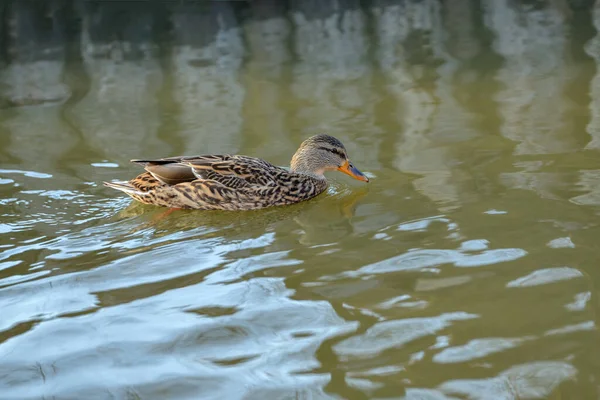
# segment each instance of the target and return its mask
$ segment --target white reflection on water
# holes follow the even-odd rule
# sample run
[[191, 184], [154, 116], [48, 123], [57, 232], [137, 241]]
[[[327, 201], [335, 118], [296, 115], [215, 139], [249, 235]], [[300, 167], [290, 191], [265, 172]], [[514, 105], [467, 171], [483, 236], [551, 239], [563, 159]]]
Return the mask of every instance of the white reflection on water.
[[547, 243], [547, 246], [551, 248], [574, 248], [576, 247], [570, 237], [560, 237], [562, 238], [557, 238], [552, 240]]
[[446, 382], [439, 387], [444, 393], [468, 396], [470, 399], [477, 400], [492, 399], [496, 400], [533, 399], [545, 398], [560, 384], [564, 381], [574, 379], [578, 370], [570, 364], [558, 361], [539, 361], [512, 367], [493, 378], [465, 380], [454, 380]]
[[456, 363], [469, 361], [516, 347], [521, 343], [528, 339], [524, 338], [485, 338], [481, 339], [475, 339], [462, 346], [459, 346], [447, 348], [433, 356], [433, 361], [440, 363]]
[[[5, 368], [10, 368], [9, 378], [13, 383], [14, 396], [46, 396], [77, 393], [78, 388], [101, 388], [97, 376], [111, 372], [105, 383], [105, 388], [118, 393], [126, 387], [141, 387], [147, 384], [167, 384], [173, 380], [200, 375], [219, 381], [221, 394], [226, 381], [235, 382], [238, 391], [245, 383], [265, 388], [275, 385], [288, 388], [315, 382], [313, 377], [294, 374], [318, 366], [313, 354], [324, 339], [355, 329], [356, 323], [343, 321], [333, 310], [328, 302], [290, 300], [290, 292], [280, 279], [263, 278], [224, 285], [201, 283], [167, 291], [152, 297], [101, 309], [91, 314], [42, 322], [31, 330], [4, 343], [0, 353]], [[36, 364], [45, 371], [48, 386], [30, 385], [31, 377], [27, 366]], [[236, 310], [233, 314], [214, 317], [205, 317], [193, 311], [208, 307]], [[197, 395], [209, 394], [210, 390], [203, 388]], [[68, 379], [72, 373], [77, 373], [77, 379]]]
[[539, 269], [526, 276], [521, 277], [507, 283], [507, 287], [527, 287], [547, 284], [564, 280], [567, 280], [582, 277], [583, 275], [579, 270], [568, 267], [559, 267], [555, 268]]
[[359, 268], [358, 270], [345, 273], [346, 276], [353, 276], [367, 274], [379, 274], [394, 271], [421, 270], [426, 268], [437, 267], [446, 264], [451, 264], [457, 267], [476, 267], [501, 263], [515, 260], [523, 257], [528, 254], [525, 250], [517, 248], [508, 248], [506, 249], [499, 249], [487, 250], [477, 254], [467, 254], [462, 250], [421, 249], [417, 250], [411, 250], [401, 255]]
[[571, 303], [565, 305], [565, 309], [572, 311], [580, 311], [584, 310], [588, 302], [591, 298], [591, 292], [587, 291], [588, 292], [579, 293], [574, 296], [574, 301]]
[[549, 330], [544, 334], [548, 336], [553, 335], [569, 334], [569, 333], [585, 331], [591, 331], [596, 329], [596, 323], [593, 321], [588, 321], [577, 324], [571, 325]]
[[378, 322], [367, 330], [364, 334], [351, 337], [337, 344], [335, 347], [336, 352], [346, 357], [354, 356], [359, 357], [371, 357], [387, 349], [401, 347], [405, 344], [420, 338], [431, 335], [452, 325], [454, 321], [459, 321], [477, 318], [477, 315], [461, 312], [454, 312], [428, 318], [409, 318], [401, 320]]
[[[17, 324], [36, 319], [45, 319], [68, 313], [80, 312], [98, 306], [94, 293], [120, 289], [173, 279], [213, 268], [225, 262], [224, 255], [233, 250], [240, 248], [248, 249], [265, 246], [273, 241], [273, 234], [266, 234], [257, 239], [250, 239], [239, 242], [222, 243], [218, 240], [209, 240], [187, 241], [187, 252], [183, 253], [179, 242], [159, 244], [167, 239], [160, 238], [149, 241], [139, 238], [116, 244], [111, 243], [113, 238], [109, 236], [106, 241], [97, 241], [92, 245], [89, 240], [90, 232], [83, 231], [79, 233], [58, 238], [51, 243], [41, 244], [49, 249], [55, 248], [60, 251], [58, 259], [73, 258], [85, 252], [90, 252], [108, 247], [122, 247], [126, 249], [136, 249], [134, 254], [122, 257], [105, 265], [89, 270], [64, 274], [0, 289], [0, 307], [6, 310], [0, 324], [0, 330], [9, 328]], [[233, 268], [227, 270], [227, 279], [242, 278], [245, 268], [237, 268], [234, 261]], [[220, 283], [223, 278], [218, 275], [213, 278], [207, 277], [211, 282]], [[144, 251], [139, 247], [142, 242], [153, 247]], [[268, 268], [269, 264], [256, 263], [259, 268]], [[270, 265], [275, 265], [279, 257], [275, 255]], [[92, 229], [105, 231], [105, 226]], [[262, 258], [267, 259], [270, 254], [264, 254]], [[281, 261], [284, 265], [288, 265], [289, 261]], [[176, 263], [165, 260], [176, 260]], [[68, 250], [68, 255], [62, 253]], [[252, 263], [251, 257], [247, 262]], [[169, 241], [175, 239], [170, 236]]]

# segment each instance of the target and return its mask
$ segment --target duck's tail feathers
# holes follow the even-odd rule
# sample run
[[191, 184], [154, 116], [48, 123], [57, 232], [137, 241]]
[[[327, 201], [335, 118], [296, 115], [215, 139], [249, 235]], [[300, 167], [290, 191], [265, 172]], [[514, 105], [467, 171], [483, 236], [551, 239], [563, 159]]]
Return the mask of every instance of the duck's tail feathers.
[[144, 193], [137, 189], [127, 181], [117, 181], [113, 182], [103, 182], [104, 186], [106, 186], [126, 193], [129, 195], [144, 195]]

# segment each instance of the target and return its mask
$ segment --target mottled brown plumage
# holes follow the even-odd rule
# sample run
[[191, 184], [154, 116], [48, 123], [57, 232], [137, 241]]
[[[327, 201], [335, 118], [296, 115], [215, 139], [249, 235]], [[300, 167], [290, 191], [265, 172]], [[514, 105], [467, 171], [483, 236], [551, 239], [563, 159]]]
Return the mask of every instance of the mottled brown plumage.
[[249, 210], [296, 203], [315, 197], [327, 188], [327, 181], [323, 174], [325, 171], [337, 169], [359, 180], [368, 182], [367, 178], [349, 162], [344, 145], [336, 138], [326, 135], [316, 135], [304, 141], [292, 158], [290, 171], [257, 158], [239, 155], [209, 155], [174, 157], [152, 160], [132, 160], [132, 162], [142, 165], [146, 171], [130, 181], [112, 182], [104, 182], [106, 186], [125, 192], [134, 199], [142, 203], [175, 208], [211, 210]]

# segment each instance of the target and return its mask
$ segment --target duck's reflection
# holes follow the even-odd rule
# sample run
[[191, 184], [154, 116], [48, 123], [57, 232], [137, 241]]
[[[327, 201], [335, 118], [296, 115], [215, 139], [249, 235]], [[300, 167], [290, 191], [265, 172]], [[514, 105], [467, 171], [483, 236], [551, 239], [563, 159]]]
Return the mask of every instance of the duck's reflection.
[[353, 233], [354, 227], [352, 220], [361, 201], [365, 197], [369, 191], [369, 186], [365, 186], [354, 189], [347, 188], [325, 198], [323, 200], [319, 206], [308, 207], [294, 217], [294, 221], [301, 227], [299, 242], [304, 245], [310, 245], [327, 244], [335, 242]]

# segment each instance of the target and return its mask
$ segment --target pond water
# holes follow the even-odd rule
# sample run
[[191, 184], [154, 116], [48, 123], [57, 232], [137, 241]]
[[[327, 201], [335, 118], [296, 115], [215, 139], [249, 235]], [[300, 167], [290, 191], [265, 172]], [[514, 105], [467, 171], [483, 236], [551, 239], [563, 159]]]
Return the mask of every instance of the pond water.
[[[2, 13], [0, 98], [0, 399], [591, 399], [600, 396], [600, 357], [597, 318], [600, 250], [600, 6], [591, 1], [321, 1], [256, 1], [250, 2], [3, 2]], [[129, 159], [217, 153], [237, 153], [261, 157], [284, 167], [304, 138], [323, 131], [341, 139], [356, 166], [373, 178], [368, 185], [332, 172], [327, 193], [299, 205], [249, 212], [172, 211], [133, 203], [125, 195], [102, 186], [102, 181], [130, 179], [141, 171]]]

